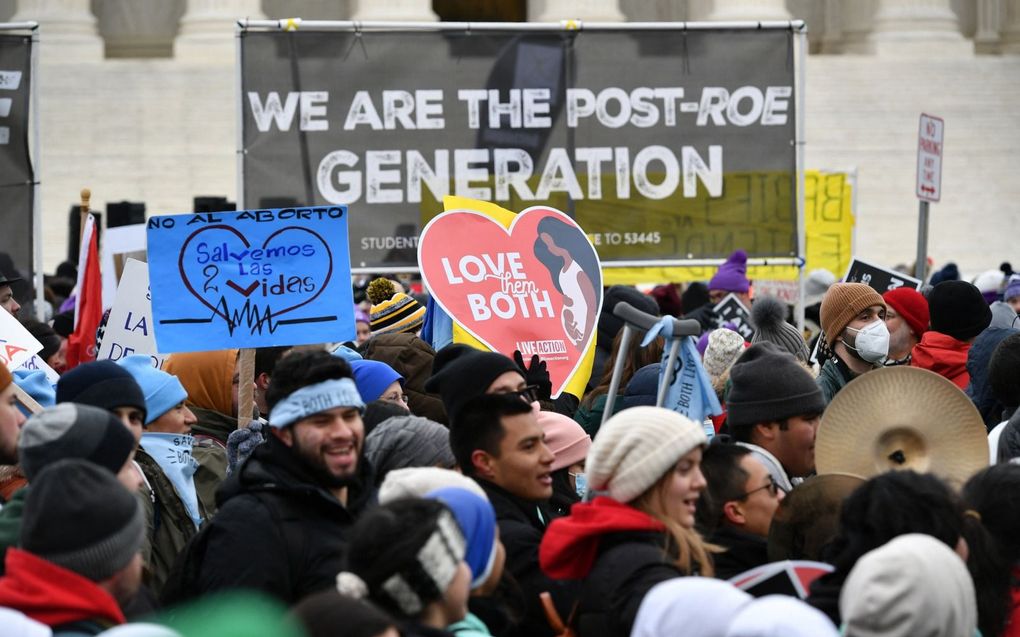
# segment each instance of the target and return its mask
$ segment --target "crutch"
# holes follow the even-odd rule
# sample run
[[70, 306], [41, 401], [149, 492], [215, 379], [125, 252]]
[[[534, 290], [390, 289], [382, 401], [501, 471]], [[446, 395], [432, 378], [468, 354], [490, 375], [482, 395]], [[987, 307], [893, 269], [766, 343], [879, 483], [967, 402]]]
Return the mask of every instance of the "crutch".
[[[608, 393], [602, 417], [602, 425], [612, 415], [625, 361], [625, 354], [636, 329], [646, 332], [662, 319], [661, 318], [641, 311], [629, 304], [621, 301], [613, 308], [613, 314], [624, 321], [623, 331], [612, 374]], [[673, 380], [672, 375], [682, 342], [682, 338], [688, 336], [701, 336], [701, 326], [698, 321], [691, 319], [680, 319], [672, 318], [670, 322], [672, 329], [672, 340], [666, 363], [667, 367], [657, 391], [656, 406], [661, 407], [665, 400], [667, 391]]]

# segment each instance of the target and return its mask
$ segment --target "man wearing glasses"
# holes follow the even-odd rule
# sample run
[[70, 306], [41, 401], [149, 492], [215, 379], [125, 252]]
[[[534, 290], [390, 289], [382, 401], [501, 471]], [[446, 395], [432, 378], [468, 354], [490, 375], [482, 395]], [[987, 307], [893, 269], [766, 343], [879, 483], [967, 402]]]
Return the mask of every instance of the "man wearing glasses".
[[769, 562], [767, 551], [767, 540], [773, 516], [785, 494], [778, 486], [763, 463], [756, 458], [750, 449], [740, 445], [714, 444], [704, 451], [701, 468], [707, 483], [706, 493], [697, 510], [698, 527], [710, 543], [724, 547], [726, 551], [712, 556], [717, 578], [727, 579]]

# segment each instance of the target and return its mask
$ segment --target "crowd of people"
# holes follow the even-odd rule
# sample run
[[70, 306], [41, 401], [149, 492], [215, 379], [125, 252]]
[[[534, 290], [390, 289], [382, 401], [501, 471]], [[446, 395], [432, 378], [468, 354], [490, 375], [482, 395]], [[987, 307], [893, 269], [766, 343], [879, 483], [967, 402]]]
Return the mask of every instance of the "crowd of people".
[[[446, 342], [434, 329], [432, 304], [383, 279], [362, 288], [354, 342], [257, 349], [254, 378], [240, 378], [237, 350], [172, 354], [160, 370], [147, 355], [64, 366], [59, 312], [48, 322], [26, 322], [60, 378], [53, 386], [42, 372], [0, 369], [0, 634], [78, 636], [495, 637], [744, 637], [767, 636], [1020, 637], [1020, 389], [1020, 279], [1006, 266], [966, 282], [947, 266], [917, 290], [903, 287], [883, 292], [818, 271], [808, 277], [807, 330], [794, 327], [790, 306], [755, 292], [739, 250], [705, 283], [605, 289], [589, 384], [583, 396], [552, 395], [552, 383], [543, 361]], [[723, 411], [699, 421], [657, 405], [664, 347], [661, 339], [622, 341], [623, 322], [612, 311], [622, 301], [650, 315], [694, 318], [704, 329], [697, 350]], [[732, 293], [749, 308], [754, 335], [746, 339], [720, 319], [713, 306]], [[0, 279], [0, 307], [14, 315], [20, 307], [9, 278]], [[252, 382], [251, 425], [240, 426], [240, 387]], [[825, 436], [841, 426], [844, 444], [823, 446]], [[895, 388], [893, 394], [855, 390], [864, 383]], [[28, 395], [43, 408], [34, 413], [20, 396]], [[618, 366], [619, 396], [608, 396]]]

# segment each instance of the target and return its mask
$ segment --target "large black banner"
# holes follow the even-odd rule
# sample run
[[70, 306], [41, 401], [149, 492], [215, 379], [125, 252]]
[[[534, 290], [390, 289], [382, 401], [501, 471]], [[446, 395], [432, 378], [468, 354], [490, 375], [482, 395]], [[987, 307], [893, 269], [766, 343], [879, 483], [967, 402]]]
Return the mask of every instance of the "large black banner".
[[0, 227], [2, 231], [0, 243], [0, 272], [10, 278], [15, 276], [24, 277], [24, 281], [14, 287], [15, 297], [21, 303], [27, 306], [31, 296], [33, 196], [34, 175], [29, 153], [29, 132], [31, 49], [31, 36], [0, 34]]
[[542, 203], [568, 212], [590, 235], [604, 261], [724, 257], [739, 246], [755, 257], [797, 256], [796, 208], [795, 77], [792, 32], [781, 30], [623, 30], [579, 32], [245, 32], [242, 41], [242, 80], [244, 199], [246, 208], [336, 204], [350, 205], [352, 266], [415, 266], [417, 236], [426, 222], [441, 211], [444, 194], [488, 200], [517, 211]]

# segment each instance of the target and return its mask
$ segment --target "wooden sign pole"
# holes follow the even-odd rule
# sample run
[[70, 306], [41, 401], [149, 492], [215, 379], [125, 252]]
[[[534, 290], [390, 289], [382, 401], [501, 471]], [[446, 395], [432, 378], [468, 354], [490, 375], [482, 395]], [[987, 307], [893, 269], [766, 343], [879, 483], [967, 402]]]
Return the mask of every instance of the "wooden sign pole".
[[16, 399], [23, 405], [33, 414], [41, 412], [44, 408], [39, 403], [20, 387], [13, 383]]
[[238, 365], [239, 388], [238, 393], [238, 428], [246, 428], [251, 424], [254, 407], [254, 368], [255, 350], [251, 348], [244, 348], [239, 350]]
[[80, 192], [80, 208], [79, 212], [80, 216], [80, 222], [79, 245], [83, 237], [87, 217], [90, 212], [90, 205], [91, 191], [87, 188], [83, 188]]

